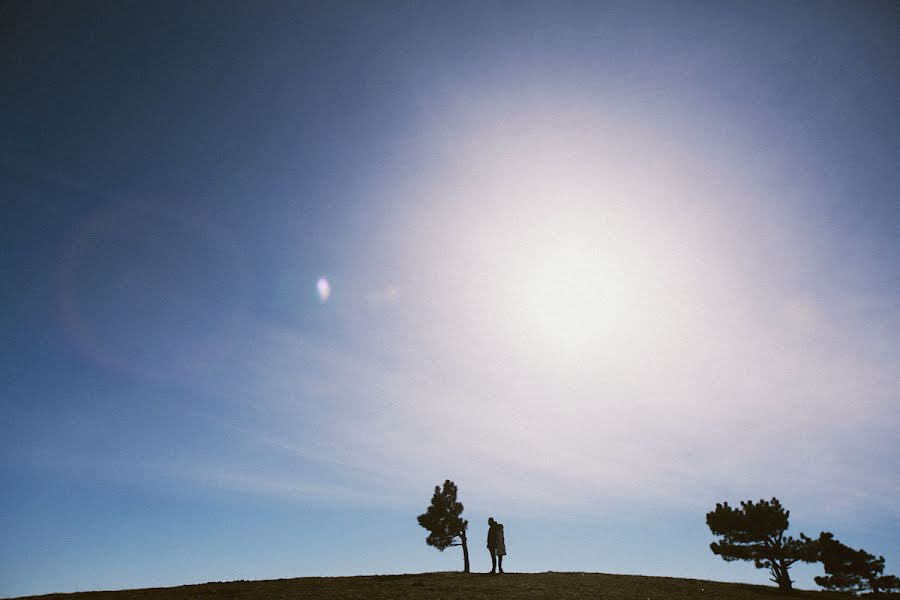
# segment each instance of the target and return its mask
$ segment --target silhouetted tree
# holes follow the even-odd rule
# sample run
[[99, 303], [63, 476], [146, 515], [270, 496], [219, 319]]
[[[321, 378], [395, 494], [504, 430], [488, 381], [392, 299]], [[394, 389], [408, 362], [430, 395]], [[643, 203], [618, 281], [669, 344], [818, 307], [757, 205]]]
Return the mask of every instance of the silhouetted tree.
[[431, 503], [425, 512], [417, 517], [419, 525], [428, 530], [429, 534], [426, 538], [426, 543], [442, 551], [449, 547], [456, 546], [462, 546], [464, 562], [464, 572], [469, 574], [470, 570], [466, 533], [468, 521], [460, 517], [464, 508], [463, 504], [457, 501], [457, 487], [455, 483], [449, 480], [445, 480], [443, 487], [435, 486]]
[[877, 595], [883, 592], [900, 590], [900, 579], [893, 575], [883, 575], [885, 559], [881, 556], [877, 558], [862, 549], [856, 550], [836, 540], [831, 532], [822, 532], [816, 542], [820, 559], [827, 576], [815, 576], [816, 583], [827, 589], [855, 593], [870, 591]]
[[789, 568], [797, 561], [817, 562], [816, 543], [802, 534], [800, 541], [784, 535], [789, 525], [789, 512], [784, 509], [776, 497], [770, 501], [760, 500], [757, 504], [751, 501], [741, 502], [741, 509], [729, 507], [728, 503], [717, 503], [716, 509], [706, 515], [706, 522], [713, 534], [723, 538], [710, 544], [712, 552], [727, 561], [744, 560], [753, 561], [756, 568], [768, 568], [772, 580], [783, 590], [792, 590], [792, 582], [788, 574]]

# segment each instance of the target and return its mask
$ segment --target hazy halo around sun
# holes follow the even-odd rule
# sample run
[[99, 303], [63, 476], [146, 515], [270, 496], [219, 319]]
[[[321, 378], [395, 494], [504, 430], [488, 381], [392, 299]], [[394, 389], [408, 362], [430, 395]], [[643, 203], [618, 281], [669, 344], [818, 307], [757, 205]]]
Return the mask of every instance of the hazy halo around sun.
[[[716, 175], [728, 148], [713, 156], [673, 144], [673, 134], [687, 126], [683, 122], [657, 132], [624, 110], [601, 110], [563, 95], [517, 106], [514, 112], [487, 92], [475, 105], [459, 106], [443, 127], [422, 134], [422, 163], [413, 178], [403, 169], [393, 182], [411, 208], [384, 230], [387, 237], [404, 240], [398, 251], [403, 263], [414, 267], [406, 283], [423, 300], [425, 314], [454, 323], [453, 333], [441, 338], [440, 346], [453, 354], [467, 354], [474, 346], [487, 355], [504, 351], [512, 362], [575, 371], [598, 361], [638, 369], [660, 356], [676, 356], [707, 331], [732, 329], [741, 297], [733, 297], [727, 253], [713, 250], [722, 243], [716, 202], [757, 196], [757, 182], [732, 169], [722, 171], [725, 181]], [[569, 107], [565, 114], [549, 107]]]

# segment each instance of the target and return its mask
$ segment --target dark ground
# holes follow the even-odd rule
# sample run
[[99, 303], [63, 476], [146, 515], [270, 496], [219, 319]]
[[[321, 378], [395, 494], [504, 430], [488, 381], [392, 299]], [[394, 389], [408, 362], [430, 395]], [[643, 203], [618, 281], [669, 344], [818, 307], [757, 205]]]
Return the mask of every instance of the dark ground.
[[203, 584], [175, 587], [103, 592], [86, 592], [27, 597], [45, 600], [267, 600], [361, 600], [365, 599], [380, 600], [471, 600], [486, 599], [521, 600], [530, 599], [659, 600], [772, 600], [795, 598], [835, 599], [849, 597], [841, 594], [808, 591], [784, 594], [773, 587], [672, 578], [588, 573], [548, 573], [512, 573], [496, 576], [482, 574], [440, 573], [347, 577], [307, 578]]

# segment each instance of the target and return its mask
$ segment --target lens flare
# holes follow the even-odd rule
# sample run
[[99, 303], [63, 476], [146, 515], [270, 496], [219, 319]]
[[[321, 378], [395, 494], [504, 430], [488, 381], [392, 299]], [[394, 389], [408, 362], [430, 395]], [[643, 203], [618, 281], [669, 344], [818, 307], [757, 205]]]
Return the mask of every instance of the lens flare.
[[317, 290], [320, 302], [325, 303], [329, 298], [331, 294], [331, 286], [329, 281], [324, 277], [320, 277], [317, 282]]

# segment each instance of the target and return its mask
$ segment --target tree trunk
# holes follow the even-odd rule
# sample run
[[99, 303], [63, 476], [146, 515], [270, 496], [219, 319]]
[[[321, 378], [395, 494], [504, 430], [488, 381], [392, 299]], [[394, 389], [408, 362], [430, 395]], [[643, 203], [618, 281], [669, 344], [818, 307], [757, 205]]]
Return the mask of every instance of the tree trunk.
[[464, 565], [464, 573], [470, 573], [470, 569], [469, 556], [465, 531], [461, 532], [461, 542], [463, 551]]
[[775, 580], [779, 587], [783, 591], [792, 591], [792, 583], [793, 583], [788, 574], [789, 567], [782, 562], [778, 563], [773, 562], [773, 571], [775, 576]]

